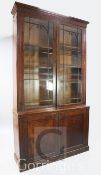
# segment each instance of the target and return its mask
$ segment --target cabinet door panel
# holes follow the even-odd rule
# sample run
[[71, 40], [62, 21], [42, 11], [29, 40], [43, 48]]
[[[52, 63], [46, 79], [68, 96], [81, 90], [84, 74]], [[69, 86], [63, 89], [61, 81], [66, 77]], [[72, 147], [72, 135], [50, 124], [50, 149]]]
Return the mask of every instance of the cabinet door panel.
[[63, 132], [65, 132], [65, 137], [61, 137], [60, 142], [60, 146], [61, 144], [62, 142], [62, 147], [64, 142], [64, 148], [69, 148], [73, 146], [82, 145], [87, 144], [86, 139], [88, 131], [88, 115], [86, 115], [86, 110], [80, 111], [75, 110], [73, 111], [64, 111], [59, 113], [59, 122], [60, 120], [59, 125], [61, 127], [63, 127]]
[[33, 116], [33, 119], [28, 121], [28, 140], [29, 138], [28, 147], [28, 155], [29, 159], [32, 158], [35, 160], [45, 158], [43, 159], [48, 159], [50, 154], [56, 154], [58, 151], [58, 146], [59, 142], [58, 140], [57, 125], [57, 115], [56, 113], [52, 113], [50, 114], [35, 114], [37, 115]]
[[53, 106], [54, 100], [54, 95], [53, 88], [54, 90], [55, 79], [53, 79], [54, 70], [54, 33], [54, 27], [53, 22], [49, 21], [36, 19], [28, 17], [25, 17], [24, 20], [24, 107], [27, 108], [35, 108]]
[[58, 69], [58, 95], [57, 93], [58, 101], [58, 105], [60, 106], [68, 104], [81, 103], [82, 101], [82, 30], [73, 27], [69, 27], [65, 25], [60, 25], [59, 28], [59, 50]]

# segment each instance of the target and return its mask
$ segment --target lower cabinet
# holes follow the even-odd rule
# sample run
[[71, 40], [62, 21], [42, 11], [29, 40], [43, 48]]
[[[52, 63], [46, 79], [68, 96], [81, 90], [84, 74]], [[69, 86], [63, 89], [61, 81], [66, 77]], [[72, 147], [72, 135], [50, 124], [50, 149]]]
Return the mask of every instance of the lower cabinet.
[[89, 108], [85, 107], [85, 108], [76, 109], [64, 110], [58, 110], [55, 112], [38, 113], [25, 116], [24, 117], [20, 119], [20, 147], [21, 157], [26, 159], [28, 163], [29, 162], [46, 162], [50, 162], [56, 160], [73, 155], [88, 150], [88, 133], [89, 113]]
[[64, 136], [63, 138], [61, 135], [60, 140], [60, 147], [64, 147], [64, 152], [67, 148], [68, 151], [68, 148], [72, 147], [76, 147], [86, 145], [88, 144], [87, 140], [88, 136], [88, 110], [86, 109], [76, 110], [76, 109], [72, 111], [65, 111], [59, 112], [59, 126], [62, 130], [62, 132]]
[[55, 113], [45, 113], [41, 114], [35, 114], [35, 116], [33, 116], [33, 119], [29, 119], [28, 122], [28, 157], [29, 159], [33, 158], [35, 160], [45, 159], [48, 160], [50, 156], [51, 155], [58, 154], [58, 148], [59, 150], [58, 143], [58, 137], [57, 133], [58, 121], [58, 115]]

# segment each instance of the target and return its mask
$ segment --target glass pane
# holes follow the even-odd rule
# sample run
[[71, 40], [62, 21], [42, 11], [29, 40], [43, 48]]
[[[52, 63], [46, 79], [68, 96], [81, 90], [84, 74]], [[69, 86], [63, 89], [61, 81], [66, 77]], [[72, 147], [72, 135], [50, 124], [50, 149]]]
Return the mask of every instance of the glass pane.
[[52, 22], [35, 19], [27, 17], [24, 20], [24, 104], [26, 108], [36, 107], [41, 106], [48, 106], [53, 105], [53, 24]]
[[59, 103], [60, 105], [72, 103], [76, 103], [81, 102], [82, 98], [82, 63], [81, 54], [82, 48], [81, 39], [81, 34], [82, 34], [80, 29], [73, 28], [62, 25], [60, 27], [60, 50], [59, 69]]

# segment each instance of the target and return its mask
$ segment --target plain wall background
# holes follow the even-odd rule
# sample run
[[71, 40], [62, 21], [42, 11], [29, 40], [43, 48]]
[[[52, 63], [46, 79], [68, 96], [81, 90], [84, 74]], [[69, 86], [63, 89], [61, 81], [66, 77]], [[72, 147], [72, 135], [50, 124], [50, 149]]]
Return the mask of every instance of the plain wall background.
[[[40, 7], [40, 8], [69, 16], [71, 16], [89, 21], [90, 23], [87, 28], [87, 103], [90, 107], [90, 119], [89, 140], [90, 150], [93, 150], [94, 145], [97, 146], [97, 145], [101, 146], [101, 118], [100, 114], [101, 108], [101, 68], [101, 34], [100, 36], [101, 30], [101, 1], [99, 0], [87, 0], [83, 1], [79, 0], [73, 1], [75, 0], [32, 0], [20, 0], [19, 2], [25, 3]], [[13, 96], [12, 79], [13, 75], [12, 66], [12, 37], [13, 33], [12, 28], [12, 19], [11, 10], [15, 1], [13, 0], [2, 0], [0, 3], [0, 59], [0, 134], [3, 136], [2, 128], [5, 128], [5, 132], [9, 127], [11, 136], [13, 132], [12, 125], [12, 100]], [[0, 139], [0, 142], [2, 142], [2, 139]], [[12, 143], [13, 145], [13, 140]]]

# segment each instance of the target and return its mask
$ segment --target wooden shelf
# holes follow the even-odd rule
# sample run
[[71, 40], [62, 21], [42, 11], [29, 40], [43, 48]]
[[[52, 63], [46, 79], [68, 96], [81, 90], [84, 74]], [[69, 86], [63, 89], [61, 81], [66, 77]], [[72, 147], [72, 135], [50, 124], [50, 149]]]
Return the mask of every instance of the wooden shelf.
[[59, 64], [59, 67], [67, 68], [65, 67], [69, 68], [82, 69], [82, 67], [80, 66], [75, 66], [63, 64]]
[[60, 43], [60, 50], [69, 51], [74, 51], [80, 53], [81, 52], [81, 48], [80, 48], [76, 46], [69, 45], [63, 44]]
[[53, 48], [49, 46], [38, 45], [34, 45], [26, 43], [25, 45], [24, 43], [24, 51], [31, 52], [33, 52], [38, 51], [39, 53], [48, 54], [53, 54]]
[[24, 65], [24, 68], [31, 69], [32, 67], [33, 71], [35, 69], [53, 69], [53, 67], [46, 66], [48, 67], [41, 66], [37, 65], [39, 66], [29, 65]]
[[26, 78], [23, 80], [30, 80], [28, 81], [33, 80], [45, 81], [50, 80], [48, 81], [52, 81], [54, 80], [49, 78], [48, 80], [48, 78], [46, 79], [40, 79], [42, 78], [38, 79], [29, 79], [31, 78], [27, 79]]

